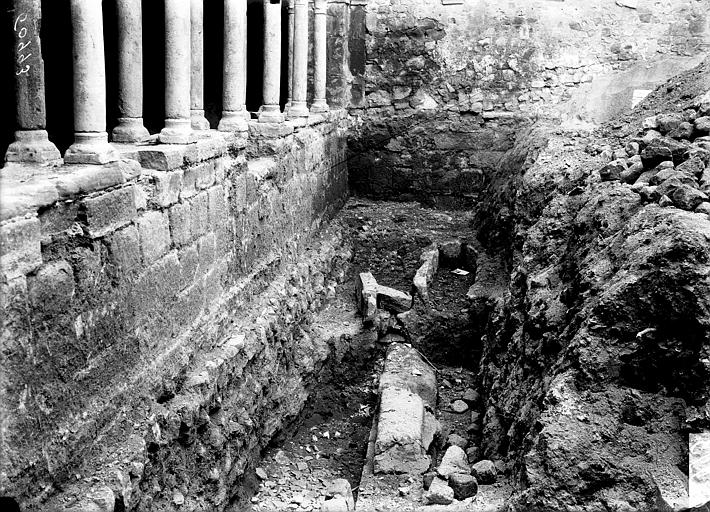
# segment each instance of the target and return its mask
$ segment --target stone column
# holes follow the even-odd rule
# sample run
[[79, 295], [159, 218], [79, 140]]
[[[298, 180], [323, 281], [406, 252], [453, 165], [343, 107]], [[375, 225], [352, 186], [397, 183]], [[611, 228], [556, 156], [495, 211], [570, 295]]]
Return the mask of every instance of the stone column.
[[108, 143], [108, 135], [106, 131], [106, 87], [102, 8], [102, 0], [71, 0], [71, 13], [73, 29], [73, 77], [75, 142], [66, 152], [64, 158], [66, 163], [101, 164], [117, 160], [119, 156], [115, 149]]
[[307, 117], [309, 113], [307, 102], [308, 62], [308, 7], [307, 0], [294, 0], [295, 6], [294, 41], [292, 83], [292, 102], [288, 114], [289, 118]]
[[191, 0], [191, 114], [191, 125], [194, 130], [210, 130], [210, 125], [204, 114], [204, 7], [203, 0]]
[[47, 163], [61, 160], [61, 156], [55, 145], [49, 141], [46, 129], [46, 119], [44, 65], [41, 52], [40, 34], [41, 18], [41, 0], [14, 0], [14, 13], [13, 24], [15, 46], [14, 51], [16, 91], [16, 115], [17, 129], [14, 142], [9, 146], [5, 156], [6, 162], [24, 162]]
[[149, 137], [149, 133], [143, 124], [143, 56], [142, 33], [142, 13], [141, 0], [117, 0], [117, 13], [119, 46], [118, 55], [119, 72], [118, 103], [120, 113], [119, 124], [112, 130], [112, 141], [117, 142], [136, 142]]
[[245, 106], [246, 98], [247, 4], [247, 0], [224, 0], [224, 46], [223, 111], [218, 130], [228, 132], [243, 132], [248, 131], [248, 121], [251, 117]]
[[294, 46], [295, 11], [295, 7], [294, 0], [287, 0], [288, 14], [288, 45], [287, 84], [288, 88], [287, 95], [286, 111], [290, 108], [292, 101], [293, 62]]
[[311, 107], [311, 112], [318, 113], [328, 112], [329, 108], [326, 100], [327, 60], [327, 0], [315, 0], [314, 21], [314, 101]]
[[165, 126], [159, 135], [159, 142], [167, 144], [188, 144], [196, 141], [196, 136], [192, 131], [190, 115], [191, 38], [190, 33], [190, 0], [165, 0], [165, 76]]
[[263, 103], [259, 117], [259, 122], [273, 122], [278, 123], [284, 121], [284, 117], [280, 110], [279, 102], [280, 98], [281, 47], [281, 0], [264, 0], [264, 60], [263, 83]]

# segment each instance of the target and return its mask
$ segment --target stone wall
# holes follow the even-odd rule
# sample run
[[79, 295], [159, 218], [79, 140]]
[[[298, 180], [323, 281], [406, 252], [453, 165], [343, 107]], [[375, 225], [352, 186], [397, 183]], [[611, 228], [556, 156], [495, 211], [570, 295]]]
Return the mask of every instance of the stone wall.
[[699, 62], [710, 46], [707, 1], [683, 0], [656, 2], [649, 0], [539, 0], [502, 3], [485, 0], [369, 0], [366, 6], [354, 5], [351, 15], [351, 69], [354, 75], [350, 112], [362, 119], [361, 129], [351, 137], [351, 182], [355, 192], [379, 196], [413, 197], [437, 204], [475, 204], [488, 174], [511, 144], [518, 127], [538, 118], [553, 119], [567, 128], [587, 128], [628, 107], [668, 77]]
[[333, 111], [327, 121], [272, 140], [253, 133], [249, 146], [214, 133], [191, 146], [134, 146], [122, 148], [124, 160], [104, 166], [67, 166], [55, 168], [5, 167], [2, 174], [2, 301], [3, 315], [0, 462], [0, 494], [14, 497], [27, 509], [89, 510], [78, 507], [111, 494], [129, 510], [170, 510], [183, 499], [197, 507], [196, 488], [214, 485], [209, 507], [223, 509], [232, 497], [231, 485], [241, 477], [252, 456], [288, 418], [296, 415], [306, 398], [306, 384], [330, 353], [326, 344], [312, 340], [300, 329], [331, 290], [346, 257], [337, 233], [317, 234], [323, 222], [340, 207], [347, 191], [343, 111]]

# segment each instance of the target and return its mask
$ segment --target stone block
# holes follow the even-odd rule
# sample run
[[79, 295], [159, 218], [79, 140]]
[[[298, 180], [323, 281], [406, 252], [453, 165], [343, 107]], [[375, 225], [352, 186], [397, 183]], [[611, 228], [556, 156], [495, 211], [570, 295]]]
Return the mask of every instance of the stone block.
[[169, 223], [167, 215], [160, 211], [149, 211], [140, 216], [137, 221], [138, 229], [140, 236], [141, 248], [144, 264], [149, 264], [161, 257], [170, 249], [171, 241]]
[[198, 244], [195, 243], [180, 250], [178, 254], [180, 263], [182, 268], [182, 288], [186, 287], [195, 282], [198, 274], [199, 258]]
[[185, 147], [178, 145], [163, 145], [157, 147], [140, 149], [138, 153], [141, 165], [143, 168], [161, 171], [169, 171], [181, 167], [184, 161]]
[[86, 215], [87, 230], [90, 236], [94, 238], [103, 236], [131, 222], [137, 216], [133, 186], [128, 186], [117, 190], [101, 194], [95, 197], [88, 198], [84, 199], [83, 203]]
[[171, 236], [174, 244], [177, 246], [188, 244], [193, 238], [192, 230], [191, 207], [189, 203], [178, 203], [171, 207], [168, 214], [170, 226]]
[[167, 304], [171, 303], [172, 298], [179, 292], [182, 279], [180, 262], [177, 255], [177, 251], [172, 251], [149, 267], [148, 266], [138, 279], [133, 289], [137, 302], [136, 306], [144, 311], [149, 311], [153, 310], [157, 307], [163, 308]]
[[113, 233], [110, 237], [108, 243], [111, 258], [118, 269], [125, 272], [137, 268], [141, 265], [141, 252], [140, 237], [137, 229], [134, 225], [130, 225]]
[[408, 473], [413, 474], [422, 474], [429, 468], [430, 462], [422, 443], [422, 428], [424, 417], [424, 403], [419, 396], [400, 388], [391, 387], [383, 390], [380, 400], [380, 408], [375, 447], [374, 467], [375, 473], [396, 474]]
[[29, 213], [34, 213], [41, 209], [47, 208], [58, 200], [58, 194], [56, 189], [51, 181], [42, 179], [32, 179], [25, 182], [19, 182], [8, 180], [3, 180], [0, 190], [0, 222]]
[[205, 234], [209, 229], [209, 198], [207, 192], [203, 191], [198, 194], [189, 201], [190, 207], [190, 228], [193, 236], [199, 236]]
[[448, 505], [452, 503], [454, 499], [454, 490], [450, 487], [448, 485], [446, 481], [440, 478], [436, 477], [432, 481], [429, 487], [423, 497], [425, 505]]
[[48, 317], [66, 312], [71, 308], [71, 301], [75, 293], [74, 274], [71, 264], [64, 260], [57, 260], [43, 265], [34, 276], [28, 277], [29, 298], [34, 310], [43, 316]]
[[42, 264], [40, 221], [35, 217], [29, 218], [18, 218], [5, 222], [0, 227], [0, 263], [4, 277], [9, 280], [26, 274], [33, 271]]
[[128, 162], [118, 161], [103, 165], [75, 165], [62, 167], [53, 181], [60, 199], [70, 199], [82, 195], [96, 192], [120, 185], [126, 182], [124, 167], [129, 174], [132, 167]]
[[464, 474], [453, 474], [449, 479], [449, 486], [454, 490], [454, 497], [458, 500], [463, 500], [471, 497], [477, 494], [478, 488], [478, 484], [476, 478], [470, 475]]
[[412, 306], [412, 297], [408, 294], [392, 288], [379, 285], [377, 289], [377, 303], [378, 307], [396, 314], [402, 313], [408, 311]]
[[208, 198], [209, 220], [210, 226], [212, 230], [216, 230], [221, 226], [227, 225], [229, 220], [228, 215], [226, 196], [224, 188], [222, 185], [217, 185], [208, 189]]
[[367, 322], [373, 320], [377, 312], [377, 292], [379, 286], [371, 273], [367, 272], [368, 273], [360, 273], [356, 282], [356, 293], [358, 300], [358, 308], [363, 317], [363, 320]]
[[471, 474], [476, 477], [478, 481], [482, 484], [491, 484], [495, 483], [496, 479], [497, 472], [495, 466], [493, 462], [489, 460], [482, 460], [473, 465], [471, 470]]
[[159, 207], [164, 208], [176, 203], [179, 199], [182, 187], [183, 173], [181, 170], [163, 172], [155, 171], [151, 173], [154, 187], [151, 202]]
[[197, 243], [199, 259], [199, 263], [198, 274], [203, 274], [208, 272], [212, 266], [215, 260], [215, 234], [210, 232], [198, 239]]

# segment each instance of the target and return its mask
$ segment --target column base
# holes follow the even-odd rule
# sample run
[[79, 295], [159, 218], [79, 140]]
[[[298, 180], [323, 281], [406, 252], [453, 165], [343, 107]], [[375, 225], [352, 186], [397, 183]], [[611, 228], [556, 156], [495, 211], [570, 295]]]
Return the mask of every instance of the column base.
[[305, 101], [294, 101], [291, 106], [287, 113], [286, 118], [289, 119], [301, 118], [308, 117], [309, 113], [309, 110]]
[[108, 136], [107, 132], [79, 132], [75, 134], [75, 141], [73, 145], [69, 147], [65, 153], [64, 158], [65, 163], [70, 164], [93, 164], [100, 165], [119, 160], [120, 156], [116, 149], [108, 143]]
[[225, 132], [247, 132], [249, 128], [248, 121], [250, 117], [249, 113], [245, 110], [240, 110], [238, 111], [224, 111], [218, 126], [218, 131]]
[[324, 99], [316, 99], [312, 104], [310, 110], [313, 113], [325, 113], [330, 110], [326, 100]]
[[25, 162], [40, 163], [44, 164], [49, 163], [61, 163], [61, 154], [57, 148], [48, 138], [48, 134], [46, 130], [20, 130], [15, 132], [15, 142], [9, 145], [5, 157], [5, 162]]
[[111, 141], [119, 143], [130, 143], [142, 141], [150, 137], [148, 130], [144, 127], [142, 118], [119, 118], [118, 120], [119, 124], [112, 130], [111, 137]]
[[209, 121], [205, 118], [204, 114], [204, 110], [191, 110], [191, 126], [193, 130], [201, 131], [205, 131], [210, 129], [210, 125]]
[[259, 113], [258, 122], [263, 123], [283, 123], [285, 119], [284, 115], [282, 114], [278, 105], [264, 105]]
[[159, 143], [166, 144], [176, 144], [183, 145], [197, 142], [197, 135], [192, 131], [191, 122], [189, 119], [165, 119], [165, 126], [161, 131], [158, 138]]

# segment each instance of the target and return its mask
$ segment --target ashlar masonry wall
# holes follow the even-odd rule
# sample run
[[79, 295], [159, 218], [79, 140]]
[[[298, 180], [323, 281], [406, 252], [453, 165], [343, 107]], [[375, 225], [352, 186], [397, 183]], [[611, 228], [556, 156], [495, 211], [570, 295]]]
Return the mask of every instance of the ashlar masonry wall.
[[337, 233], [319, 229], [343, 202], [347, 192], [344, 111], [334, 110], [318, 123], [269, 140], [254, 133], [248, 145], [213, 132], [189, 146], [125, 146], [122, 161], [103, 166], [5, 167], [2, 177], [0, 228], [3, 320], [0, 383], [0, 494], [13, 497], [28, 510], [94, 510], [114, 510], [114, 503], [129, 510], [170, 510], [184, 502], [189, 510], [224, 509], [253, 456], [283, 423], [296, 415], [307, 397], [306, 386], [330, 352], [322, 341], [312, 340], [301, 330], [341, 276], [347, 255]]

